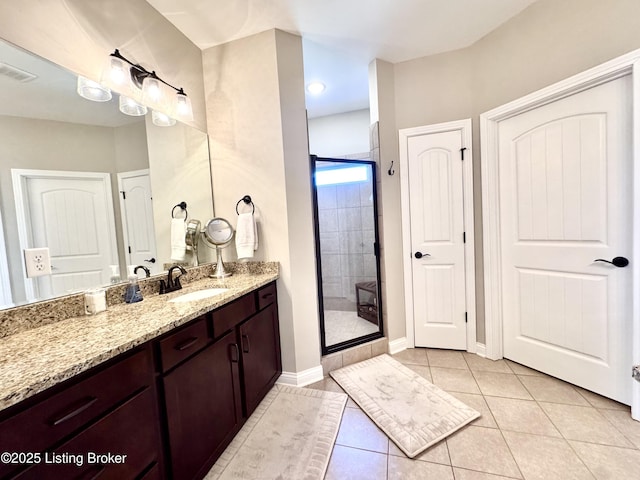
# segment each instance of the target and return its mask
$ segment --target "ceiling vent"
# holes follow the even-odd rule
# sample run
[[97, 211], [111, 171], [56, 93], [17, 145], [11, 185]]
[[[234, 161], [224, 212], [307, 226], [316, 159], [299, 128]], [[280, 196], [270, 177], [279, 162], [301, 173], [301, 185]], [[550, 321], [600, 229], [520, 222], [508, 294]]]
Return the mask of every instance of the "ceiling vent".
[[0, 76], [4, 76], [19, 82], [26, 83], [31, 81], [37, 78], [37, 75], [31, 73], [8, 64], [0, 62]]

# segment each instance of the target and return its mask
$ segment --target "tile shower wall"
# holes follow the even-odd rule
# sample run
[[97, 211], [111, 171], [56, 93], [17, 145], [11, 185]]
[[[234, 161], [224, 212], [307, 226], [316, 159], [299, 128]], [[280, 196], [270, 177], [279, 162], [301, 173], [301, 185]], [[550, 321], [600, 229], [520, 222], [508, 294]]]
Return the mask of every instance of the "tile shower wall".
[[350, 184], [322, 186], [318, 187], [318, 208], [322, 269], [323, 293], [325, 297], [339, 297], [355, 301], [355, 283], [376, 280], [376, 265], [374, 253], [374, 227], [373, 193], [371, 182]]

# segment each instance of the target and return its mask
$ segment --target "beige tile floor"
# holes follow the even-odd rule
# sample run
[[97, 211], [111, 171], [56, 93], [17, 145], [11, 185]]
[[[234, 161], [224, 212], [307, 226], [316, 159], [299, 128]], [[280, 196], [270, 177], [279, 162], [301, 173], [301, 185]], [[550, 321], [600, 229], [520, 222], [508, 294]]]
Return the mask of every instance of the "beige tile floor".
[[[503, 479], [550, 480], [595, 479], [640, 480], [640, 423], [631, 419], [628, 407], [507, 360], [492, 361], [465, 352], [425, 349], [409, 349], [393, 357], [482, 413], [481, 418], [432, 447], [415, 459], [408, 459], [350, 399], [347, 404], [325, 480], [498, 480]], [[333, 391], [343, 391], [331, 378], [326, 379], [308, 387]]]

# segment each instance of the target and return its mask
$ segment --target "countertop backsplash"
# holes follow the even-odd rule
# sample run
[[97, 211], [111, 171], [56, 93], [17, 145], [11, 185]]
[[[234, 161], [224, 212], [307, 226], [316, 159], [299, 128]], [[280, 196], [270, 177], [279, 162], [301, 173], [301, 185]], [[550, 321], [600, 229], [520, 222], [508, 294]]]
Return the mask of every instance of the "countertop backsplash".
[[[35, 328], [70, 318], [85, 315], [84, 292], [37, 302], [0, 311], [0, 338], [2, 338]], [[278, 273], [278, 262], [229, 262], [224, 264], [226, 270], [233, 273], [247, 274]], [[187, 267], [187, 273], [181, 277], [181, 282], [184, 288], [195, 281], [207, 278], [213, 271], [215, 267], [215, 262], [194, 267]], [[144, 299], [151, 296], [158, 295], [160, 279], [166, 279], [166, 272], [149, 278], [139, 278], [139, 285]], [[113, 286], [106, 287], [106, 295], [107, 307], [123, 303], [127, 283], [123, 282]]]

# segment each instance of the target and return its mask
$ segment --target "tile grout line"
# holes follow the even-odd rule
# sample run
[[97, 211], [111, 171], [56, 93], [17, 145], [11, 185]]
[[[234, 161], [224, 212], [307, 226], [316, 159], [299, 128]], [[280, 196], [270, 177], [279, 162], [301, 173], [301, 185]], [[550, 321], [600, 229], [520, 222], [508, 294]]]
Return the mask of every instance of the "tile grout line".
[[[553, 421], [553, 420], [547, 412], [542, 406], [538, 400], [529, 389], [528, 390], [525, 384], [519, 379], [522, 384], [532, 397], [538, 407], [549, 421], [551, 423], [561, 436], [562, 439], [574, 454], [575, 456], [585, 468], [591, 475], [595, 480], [597, 477], [592, 470], [591, 470], [571, 444], [569, 440], [557, 425]], [[581, 398], [585, 398], [579, 392]], [[547, 403], [553, 403], [552, 401]], [[588, 400], [584, 399], [589, 403]]]

